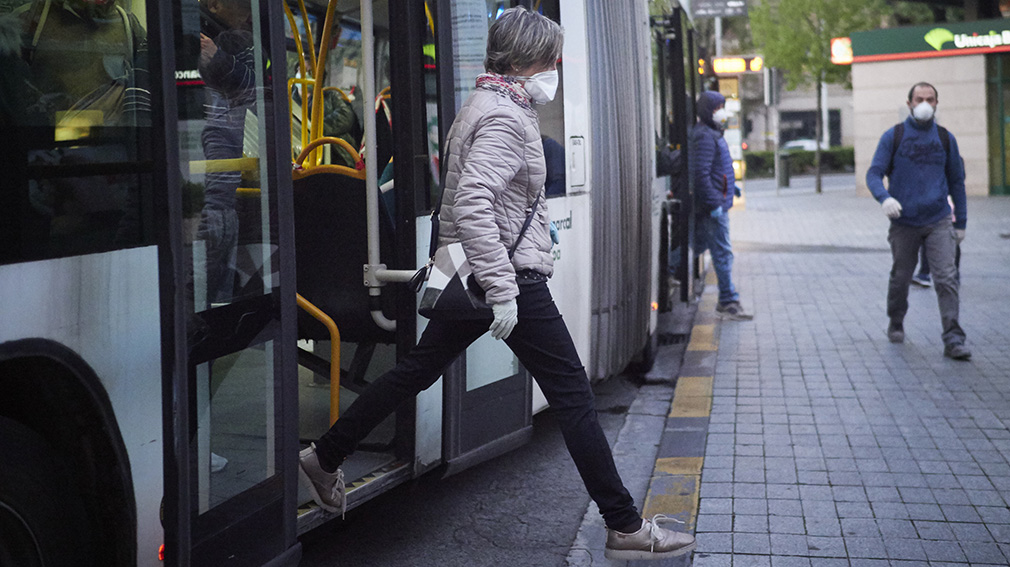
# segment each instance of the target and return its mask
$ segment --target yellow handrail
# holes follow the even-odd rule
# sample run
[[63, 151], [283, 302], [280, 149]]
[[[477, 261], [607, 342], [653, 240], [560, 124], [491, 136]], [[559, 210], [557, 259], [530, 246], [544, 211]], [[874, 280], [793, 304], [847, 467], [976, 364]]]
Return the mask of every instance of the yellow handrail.
[[316, 51], [314, 43], [314, 38], [311, 29], [304, 0], [297, 0], [302, 17], [304, 26], [306, 31], [306, 35], [309, 42], [309, 52], [312, 58], [311, 60], [312, 66], [312, 74], [315, 75], [318, 67], [318, 63], [316, 57]]
[[[313, 78], [315, 79], [312, 99], [311, 140], [319, 140], [322, 136], [323, 97], [322, 92], [325, 72], [319, 67], [325, 65], [332, 33], [334, 15], [337, 1], [328, 2], [319, 52], [313, 72]], [[321, 161], [321, 153], [317, 151], [313, 153], [310, 165], [318, 165]]]
[[189, 166], [189, 171], [190, 175], [211, 173], [230, 172], [240, 171], [238, 172], [256, 171], [259, 167], [259, 159], [254, 157], [244, 157], [240, 158], [217, 159], [211, 160], [195, 160], [188, 162]]
[[313, 167], [294, 171], [292, 173], [293, 180], [299, 180], [316, 174], [327, 173], [335, 173], [356, 179], [365, 180], [365, 170], [356, 170], [345, 166], [332, 164], [322, 164]]
[[[293, 113], [293, 108], [294, 104], [293, 93], [294, 84], [297, 83], [303, 86], [302, 93], [300, 133], [300, 137], [302, 148], [308, 143], [309, 134], [308, 129], [308, 110], [306, 106], [306, 100], [308, 92], [308, 87], [312, 84], [309, 79], [305, 61], [303, 45], [301, 41], [301, 35], [296, 25], [294, 16], [286, 2], [283, 2], [285, 13], [291, 27], [298, 53], [299, 69], [300, 78], [291, 78], [288, 82], [289, 113]], [[311, 40], [311, 31], [309, 34]]]
[[303, 176], [309, 172], [315, 173], [324, 168], [328, 171], [341, 174], [358, 179], [365, 179], [365, 165], [362, 161], [361, 155], [343, 139], [327, 135], [310, 141], [309, 145], [302, 149], [302, 153], [295, 160], [295, 166], [301, 166], [305, 159], [318, 148], [325, 144], [334, 144], [347, 151], [350, 155], [350, 159], [356, 163], [362, 169], [357, 169], [333, 165], [312, 165], [311, 162], [304, 168], [302, 175], [298, 175], [298, 170], [295, 170], [296, 179]]
[[434, 25], [434, 21], [427, 1], [425, 1], [424, 4], [425, 12], [428, 25], [433, 37], [435, 34]]
[[331, 427], [339, 418], [340, 405], [340, 333], [335, 323], [332, 319], [301, 295], [296, 293], [297, 305], [323, 324], [329, 332], [331, 346], [330, 375], [330, 423]]
[[307, 75], [304, 56], [304, 51], [301, 39], [301, 34], [297, 27], [293, 14], [287, 2], [284, 2], [283, 5], [285, 14], [291, 27], [299, 59], [299, 70], [302, 77], [308, 76]]
[[[310, 78], [290, 78], [288, 81], [288, 87], [289, 107], [292, 107], [294, 103], [293, 98], [293, 91], [295, 83], [301, 85], [303, 88], [302, 104], [300, 106], [301, 114], [300, 133], [301, 147], [308, 145], [309, 137], [309, 120], [305, 94], [309, 92], [309, 87], [314, 87], [314, 80]], [[294, 152], [294, 147], [291, 151]]]
[[350, 103], [352, 102], [350, 98], [345, 91], [338, 87], [334, 86], [323, 87], [323, 92], [330, 91], [334, 91], [338, 92], [342, 99], [346, 102]]

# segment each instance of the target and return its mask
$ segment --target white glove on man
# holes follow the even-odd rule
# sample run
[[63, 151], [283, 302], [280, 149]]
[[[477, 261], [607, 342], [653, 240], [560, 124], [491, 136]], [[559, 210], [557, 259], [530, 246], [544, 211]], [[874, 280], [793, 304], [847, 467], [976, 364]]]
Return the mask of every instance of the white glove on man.
[[491, 335], [496, 339], [501, 340], [506, 340], [517, 323], [518, 315], [518, 309], [516, 299], [514, 298], [503, 303], [493, 304], [491, 306], [494, 316], [494, 320], [490, 326]]
[[955, 229], [957, 244], [960, 244], [965, 239], [966, 233], [965, 229]]
[[881, 205], [884, 213], [888, 218], [893, 219], [899, 218], [901, 216], [902, 206], [894, 197], [889, 197], [883, 201]]

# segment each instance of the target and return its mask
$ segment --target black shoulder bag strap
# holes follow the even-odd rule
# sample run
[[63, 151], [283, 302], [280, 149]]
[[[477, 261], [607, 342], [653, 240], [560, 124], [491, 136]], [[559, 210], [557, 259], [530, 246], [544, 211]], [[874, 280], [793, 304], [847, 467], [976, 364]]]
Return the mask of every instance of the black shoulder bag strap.
[[904, 123], [899, 123], [894, 126], [894, 130], [892, 144], [892, 150], [888, 167], [886, 174], [889, 178], [893, 170], [895, 156], [898, 150], [903, 137], [904, 127]]

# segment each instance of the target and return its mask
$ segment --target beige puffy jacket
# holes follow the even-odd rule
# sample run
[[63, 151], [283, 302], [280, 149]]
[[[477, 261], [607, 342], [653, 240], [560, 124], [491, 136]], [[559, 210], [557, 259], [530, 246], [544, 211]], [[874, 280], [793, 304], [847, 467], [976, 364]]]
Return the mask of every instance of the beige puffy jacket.
[[[460, 240], [478, 283], [485, 291], [488, 304], [503, 303], [517, 296], [519, 291], [515, 276], [517, 270], [531, 269], [548, 276], [553, 274], [549, 220], [544, 190], [546, 167], [536, 111], [519, 106], [506, 95], [492, 90], [476, 89], [462, 106], [447, 136], [448, 162], [440, 221], [439, 246]], [[510, 262], [507, 252], [515, 242], [538, 194], [540, 198], [536, 214]]]

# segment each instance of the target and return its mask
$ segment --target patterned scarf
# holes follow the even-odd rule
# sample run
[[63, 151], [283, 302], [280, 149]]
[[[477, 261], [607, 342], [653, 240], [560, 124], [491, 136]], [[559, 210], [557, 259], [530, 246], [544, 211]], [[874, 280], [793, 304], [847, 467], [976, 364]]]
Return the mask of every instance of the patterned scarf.
[[520, 79], [516, 77], [496, 74], [494, 73], [483, 73], [478, 76], [476, 80], [476, 88], [493, 91], [501, 95], [509, 98], [520, 107], [532, 111], [531, 98], [520, 83]]

